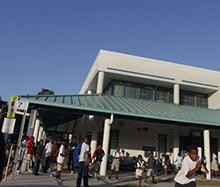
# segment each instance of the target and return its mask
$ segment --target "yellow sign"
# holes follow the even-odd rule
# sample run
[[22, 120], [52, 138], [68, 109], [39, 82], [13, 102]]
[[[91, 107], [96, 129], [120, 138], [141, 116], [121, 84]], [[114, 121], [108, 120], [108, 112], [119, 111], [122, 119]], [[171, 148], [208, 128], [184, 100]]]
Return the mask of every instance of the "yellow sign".
[[15, 105], [17, 100], [20, 98], [17, 96], [11, 96], [10, 98], [10, 102], [8, 107], [7, 118], [14, 118], [15, 117], [16, 109], [16, 105]]

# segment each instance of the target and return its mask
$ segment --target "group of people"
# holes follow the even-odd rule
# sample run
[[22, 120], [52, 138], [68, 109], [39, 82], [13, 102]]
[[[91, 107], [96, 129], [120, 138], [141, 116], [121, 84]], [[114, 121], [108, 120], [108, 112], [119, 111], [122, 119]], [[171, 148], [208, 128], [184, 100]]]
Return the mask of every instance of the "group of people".
[[[45, 144], [43, 140], [41, 140], [35, 145], [33, 136], [29, 137], [26, 137], [22, 142], [21, 147], [19, 151], [17, 166], [17, 174], [19, 175], [21, 169], [30, 171], [32, 171], [33, 175], [39, 175], [39, 173], [40, 165], [43, 172], [46, 173], [48, 172], [48, 169], [50, 169], [51, 174], [49, 175], [54, 176], [52, 172], [55, 166], [56, 166], [56, 173], [55, 175], [57, 180], [62, 181], [61, 176], [60, 178], [63, 167], [65, 158], [69, 161], [68, 165], [72, 165], [72, 158], [73, 152], [75, 147], [73, 143], [72, 142], [68, 143], [66, 140], [60, 141], [56, 141], [58, 140], [51, 139], [47, 142], [45, 146], [43, 145]], [[72, 170], [74, 169], [73, 165], [71, 168]], [[68, 158], [71, 157], [70, 159]]]

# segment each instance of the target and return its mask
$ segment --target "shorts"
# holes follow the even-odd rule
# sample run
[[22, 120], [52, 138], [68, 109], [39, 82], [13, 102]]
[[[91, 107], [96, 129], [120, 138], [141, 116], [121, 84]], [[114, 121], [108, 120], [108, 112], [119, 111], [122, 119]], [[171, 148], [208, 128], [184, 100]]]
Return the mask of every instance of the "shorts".
[[135, 174], [135, 175], [137, 179], [143, 176], [143, 170], [141, 169], [136, 169]]
[[154, 169], [147, 169], [147, 176], [149, 177], [154, 176]]
[[57, 163], [57, 171], [62, 171], [63, 164]]
[[32, 159], [32, 155], [31, 154], [27, 154], [27, 161], [31, 161]]
[[219, 171], [218, 164], [217, 163], [213, 163], [212, 161], [211, 166], [211, 170], [215, 171]]
[[120, 161], [119, 159], [113, 159], [112, 165], [111, 166], [111, 170], [119, 171]]

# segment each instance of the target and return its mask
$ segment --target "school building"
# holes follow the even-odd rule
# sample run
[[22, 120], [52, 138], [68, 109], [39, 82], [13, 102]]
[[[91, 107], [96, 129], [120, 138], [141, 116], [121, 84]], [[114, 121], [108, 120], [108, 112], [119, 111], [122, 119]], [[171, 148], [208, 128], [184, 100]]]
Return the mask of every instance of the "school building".
[[[173, 63], [169, 62], [104, 50], [100, 50], [81, 88], [79, 95], [32, 96], [21, 96], [21, 100], [29, 102], [29, 110], [33, 113], [37, 111], [35, 126], [33, 132], [35, 136], [39, 139], [43, 136], [53, 136], [58, 133], [69, 135], [79, 138], [89, 134], [91, 138], [91, 149], [93, 152], [98, 144], [102, 144], [105, 152], [110, 153], [120, 146], [132, 156], [144, 153], [144, 150], [155, 150], [159, 157], [165, 153], [169, 153], [173, 162], [176, 158], [178, 153], [184, 151], [189, 144], [196, 144], [199, 148], [200, 155], [205, 155], [208, 162], [206, 167], [210, 168], [211, 154], [216, 153], [220, 162], [220, 72], [206, 69]], [[101, 175], [105, 175], [107, 167], [107, 155], [106, 153], [101, 166]], [[207, 179], [211, 177], [209, 172]]]

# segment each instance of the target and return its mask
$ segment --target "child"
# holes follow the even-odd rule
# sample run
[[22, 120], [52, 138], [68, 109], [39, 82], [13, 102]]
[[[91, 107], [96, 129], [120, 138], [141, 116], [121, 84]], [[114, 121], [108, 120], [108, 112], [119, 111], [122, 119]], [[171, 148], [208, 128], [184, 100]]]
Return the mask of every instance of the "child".
[[[198, 151], [197, 147], [193, 146], [191, 146], [188, 151], [188, 154], [184, 159], [182, 163], [182, 167], [181, 168], [174, 179], [175, 183], [175, 187], [196, 187], [195, 179], [194, 176], [196, 172], [200, 169], [203, 164], [199, 160]], [[208, 170], [207, 169], [204, 165], [206, 172], [208, 172]]]
[[66, 143], [62, 142], [61, 146], [60, 146], [58, 155], [57, 160], [57, 166], [56, 179], [60, 182], [64, 181], [61, 179], [61, 175], [64, 162], [65, 154], [65, 148], [64, 144]]
[[149, 154], [149, 156], [147, 166], [147, 175], [145, 181], [147, 182], [148, 177], [152, 177], [152, 183], [156, 183], [155, 180], [154, 171], [155, 165], [155, 161], [153, 153], [153, 152], [152, 150]]
[[138, 155], [137, 166], [135, 174], [136, 174], [136, 178], [139, 179], [139, 187], [141, 187], [142, 178], [144, 167], [145, 162], [143, 160], [142, 155]]

